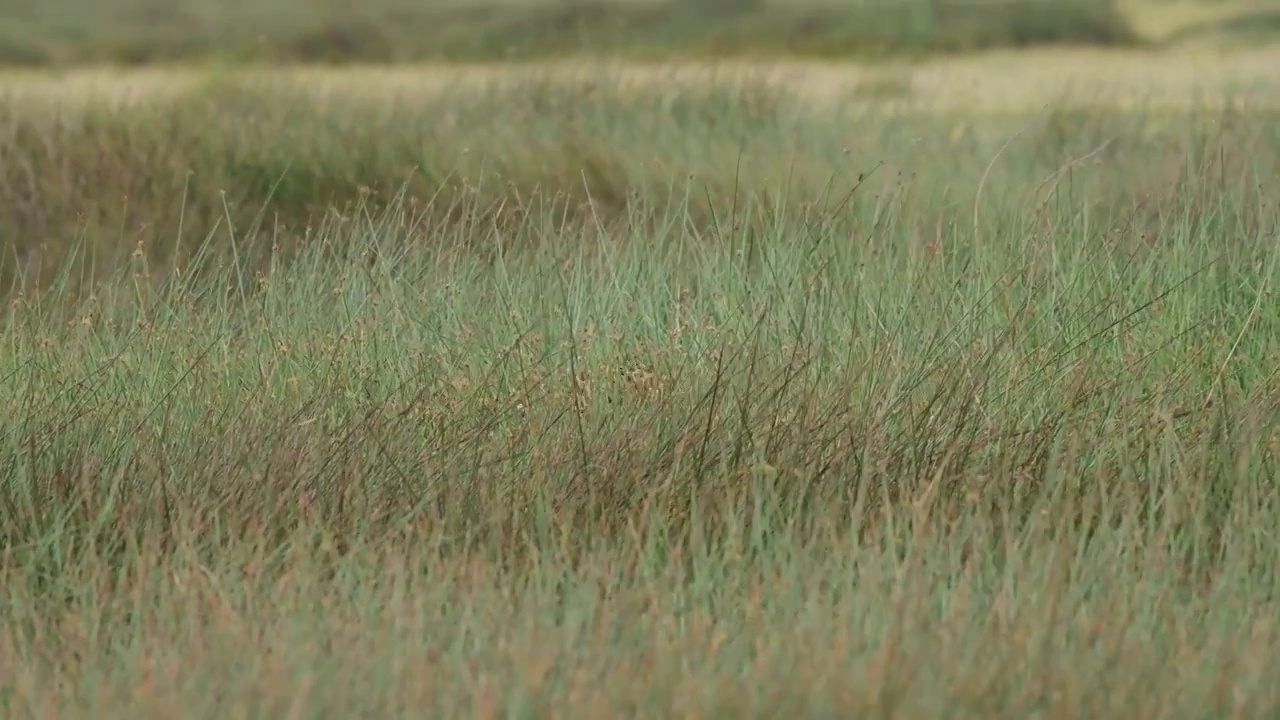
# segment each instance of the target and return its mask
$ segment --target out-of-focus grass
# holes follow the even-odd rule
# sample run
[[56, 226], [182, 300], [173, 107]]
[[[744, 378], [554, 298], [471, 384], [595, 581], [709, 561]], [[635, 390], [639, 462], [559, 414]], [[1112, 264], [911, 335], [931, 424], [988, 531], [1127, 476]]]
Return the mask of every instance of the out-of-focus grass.
[[1280, 37], [1280, 9], [1270, 0], [1156, 0], [1152, 2], [1138, 2], [1130, 5], [1127, 14], [1135, 30], [1143, 37], [1162, 44], [1182, 46], [1200, 44], [1207, 40], [1217, 40], [1234, 46], [1256, 42], [1273, 42]]
[[107, 4], [76, 0], [10, 1], [0, 8], [0, 65], [38, 67], [95, 64], [133, 65], [182, 62], [279, 63], [376, 63], [421, 61], [604, 57], [668, 60], [735, 56], [886, 59], [1032, 46], [1163, 47], [1212, 42], [1229, 45], [1269, 43], [1277, 38], [1276, 10], [1264, 0], [879, 0], [849, 3], [830, 0], [442, 0], [429, 3], [383, 0], [360, 4], [290, 0], [253, 3], [200, 0], [113, 0]]
[[795, 55], [828, 57], [918, 54], [1051, 44], [1126, 45], [1138, 40], [1113, 0], [892, 0], [873, 2], [738, 0], [558, 0], [554, 2], [479, 2], [433, 3], [381, 0], [361, 4], [288, 0], [252, 3], [202, 0], [115, 0], [107, 4], [74, 0], [48, 0], [27, 4], [8, 2], [0, 12], [0, 63], [38, 65], [110, 62], [129, 64], [214, 58], [233, 61], [370, 62], [513, 59], [586, 54], [654, 58], [738, 55]]
[[0, 349], [0, 593], [0, 698], [6, 717], [659, 716], [1268, 717], [1280, 706], [1269, 672], [1280, 658], [1274, 565], [1280, 416], [1276, 177], [1280, 154], [1274, 110], [1125, 111], [1081, 106], [1002, 118], [807, 105], [765, 84], [623, 88], [604, 77], [470, 87], [367, 104], [314, 89], [230, 81], [127, 106], [7, 104], [0, 112], [6, 254], [7, 311]]

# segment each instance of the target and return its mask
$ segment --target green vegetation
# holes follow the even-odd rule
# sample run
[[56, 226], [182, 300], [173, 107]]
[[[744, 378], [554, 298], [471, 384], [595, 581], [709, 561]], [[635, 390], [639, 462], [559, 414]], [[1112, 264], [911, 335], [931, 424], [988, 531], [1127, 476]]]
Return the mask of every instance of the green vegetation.
[[967, 118], [862, 105], [819, 109], [767, 84], [622, 86], [604, 74], [355, 99], [300, 85], [230, 80], [124, 105], [84, 100], [58, 108], [9, 97], [0, 110], [0, 186], [8, 300], [0, 353], [0, 548], [0, 704], [5, 718], [528, 717], [1270, 717], [1279, 709], [1276, 538], [1280, 530], [1280, 318], [1275, 314], [1280, 146], [1274, 111], [1123, 112], [1078, 106], [1036, 116]]
[[27, 4], [10, 0], [0, 12], [0, 64], [49, 65], [105, 62], [130, 64], [203, 59], [273, 62], [393, 62], [397, 61], [523, 59], [588, 54], [662, 59], [739, 55], [791, 55], [828, 57], [917, 54], [1050, 44], [1121, 45], [1138, 41], [1114, 0], [889, 0], [885, 2], [834, 2], [827, 0], [544, 0], [429, 2], [418, 0], [372, 0], [366, 4], [285, 0], [251, 3], [220, 0], [115, 0], [105, 3], [82, 0], [33, 0]]
[[1221, 45], [1232, 47], [1272, 44], [1280, 40], [1280, 10], [1273, 8], [1241, 12], [1227, 17], [1217, 18], [1204, 22], [1189, 24], [1181, 27], [1167, 39], [1167, 43], [1194, 43], [1215, 42]]

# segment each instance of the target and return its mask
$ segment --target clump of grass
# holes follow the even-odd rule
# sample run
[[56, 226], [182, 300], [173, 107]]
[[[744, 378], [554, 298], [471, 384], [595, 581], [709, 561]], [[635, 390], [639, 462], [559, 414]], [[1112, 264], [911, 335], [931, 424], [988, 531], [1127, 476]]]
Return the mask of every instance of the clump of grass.
[[[1089, 154], [1097, 131], [1086, 113], [1040, 119], [1046, 132], [1087, 135], [1052, 152], [1007, 131], [1028, 119], [986, 120], [955, 134], [956, 117], [803, 114], [798, 106], [691, 89], [652, 96], [594, 85], [509, 88], [438, 106], [381, 108], [274, 93], [218, 96], [230, 112], [219, 117], [185, 94], [168, 104], [69, 114], [41, 136], [19, 106], [5, 109], [16, 158], [48, 158], [31, 204], [84, 202], [110, 209], [100, 189], [127, 179], [136, 217], [175, 218], [159, 233], [47, 232], [42, 250], [62, 273], [17, 268], [0, 347], [0, 393], [11, 402], [0, 422], [0, 700], [11, 717], [517, 715], [888, 715], [1193, 717], [1274, 713], [1280, 697], [1266, 674], [1277, 658], [1273, 565], [1280, 427], [1275, 300], [1277, 216], [1263, 170], [1280, 155], [1252, 117], [1179, 118], [1177, 133], [1151, 132], [1154, 117], [1107, 116], [1124, 138], [1113, 152]], [[413, 147], [445, 172], [385, 190], [361, 185]], [[104, 184], [73, 185], [71, 168], [92, 161], [113, 169]], [[449, 111], [458, 119], [429, 146], [416, 131]], [[501, 104], [526, 121], [479, 122]], [[660, 121], [634, 111], [667, 102]]]
[[109, 62], [129, 64], [208, 59], [307, 62], [394, 62], [432, 60], [528, 59], [582, 54], [657, 58], [768, 54], [823, 57], [905, 55], [1052, 44], [1132, 45], [1139, 41], [1114, 0], [896, 0], [886, 3], [841, 3], [794, 1], [585, 0], [503, 3], [473, 2], [427, 4], [382, 0], [358, 6], [279, 0], [250, 7], [191, 0], [161, 5], [140, 0], [113, 3], [110, 13], [82, 0], [57, 0], [30, 8], [0, 11], [0, 61], [30, 65]]

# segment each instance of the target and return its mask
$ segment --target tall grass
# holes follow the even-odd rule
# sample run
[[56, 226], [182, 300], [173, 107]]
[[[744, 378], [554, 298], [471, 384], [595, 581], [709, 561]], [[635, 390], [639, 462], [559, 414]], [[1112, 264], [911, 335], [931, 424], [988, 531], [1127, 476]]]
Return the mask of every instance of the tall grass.
[[7, 717], [551, 716], [1264, 717], [1280, 705], [1268, 672], [1277, 659], [1276, 487], [1280, 418], [1275, 116], [1259, 112], [1122, 113], [1098, 107], [968, 123], [963, 118], [809, 109], [772, 87], [625, 89], [610, 84], [544, 82], [368, 105], [276, 86], [232, 85], [139, 105], [68, 110], [4, 107], [5, 205], [23, 208], [5, 234], [37, 242], [15, 247], [0, 363], [3, 488], [0, 492], [0, 699]]

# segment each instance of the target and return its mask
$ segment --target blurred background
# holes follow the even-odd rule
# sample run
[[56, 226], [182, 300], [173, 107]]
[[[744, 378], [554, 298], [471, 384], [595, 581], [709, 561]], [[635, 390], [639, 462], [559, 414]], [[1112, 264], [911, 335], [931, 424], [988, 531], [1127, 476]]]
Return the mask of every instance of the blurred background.
[[367, 0], [358, 3], [335, 0], [7, 0], [0, 5], [0, 64], [26, 66], [112, 63], [128, 65], [197, 60], [316, 63], [517, 60], [588, 54], [637, 59], [678, 59], [751, 55], [837, 58], [912, 57], [933, 53], [1054, 45], [1124, 47], [1267, 42], [1280, 36], [1280, 3], [1273, 0], [887, 0], [838, 2], [834, 0]]

